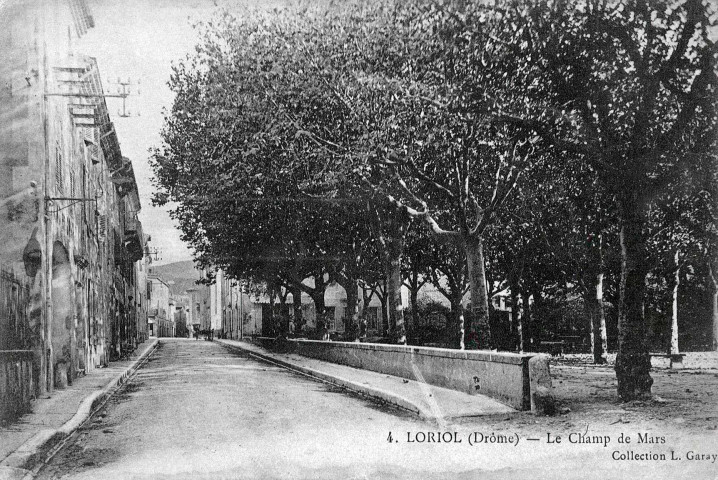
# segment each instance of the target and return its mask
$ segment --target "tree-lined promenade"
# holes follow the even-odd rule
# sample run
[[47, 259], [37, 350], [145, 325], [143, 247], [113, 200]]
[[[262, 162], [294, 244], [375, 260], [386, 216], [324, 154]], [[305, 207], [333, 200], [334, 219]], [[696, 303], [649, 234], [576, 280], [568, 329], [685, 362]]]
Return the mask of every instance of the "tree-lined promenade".
[[[272, 298], [280, 292], [293, 292], [295, 323], [301, 319], [301, 291], [312, 297], [319, 315], [324, 314], [324, 290], [334, 280], [346, 289], [349, 330], [358, 331], [358, 291], [380, 295], [389, 313], [388, 336], [402, 344], [419, 316], [416, 293], [426, 281], [435, 284], [453, 306], [446, 339], [456, 348], [532, 349], [531, 339], [547, 338], [566, 326], [548, 322], [548, 312], [582, 300], [585, 330], [590, 328], [595, 362], [604, 362], [611, 328], [616, 328], [618, 395], [626, 401], [651, 396], [649, 319], [658, 319], [668, 347], [677, 353], [680, 308], [690, 308], [697, 325], [679, 325], [715, 349], [718, 320], [718, 209], [716, 5], [706, 0], [671, 3], [641, 1], [469, 2], [458, 0], [361, 1], [300, 3], [270, 11], [249, 11], [239, 19], [225, 13], [206, 25], [195, 55], [176, 65], [170, 84], [177, 97], [152, 160], [158, 182], [155, 203], [176, 202], [172, 213], [201, 266], [221, 268], [231, 276], [266, 286]], [[505, 329], [491, 314], [491, 296], [509, 292], [513, 316]], [[410, 288], [410, 311], [402, 310], [401, 284]], [[461, 307], [468, 291], [469, 308]]]

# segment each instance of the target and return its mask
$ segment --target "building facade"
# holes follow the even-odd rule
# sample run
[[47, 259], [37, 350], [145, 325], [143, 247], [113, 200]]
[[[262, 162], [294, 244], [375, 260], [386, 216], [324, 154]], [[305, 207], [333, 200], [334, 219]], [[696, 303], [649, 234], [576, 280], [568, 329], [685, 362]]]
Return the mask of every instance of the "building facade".
[[140, 206], [131, 162], [123, 157], [103, 94], [97, 61], [76, 51], [75, 43], [94, 23], [83, 0], [47, 3], [25, 0], [13, 0], [0, 4], [0, 49], [4, 58], [0, 65], [0, 254], [0, 299], [0, 350], [26, 350], [32, 352], [32, 390], [37, 396], [65, 386], [76, 378], [134, 349], [145, 338], [144, 315], [138, 300], [137, 275], [142, 263], [144, 238], [137, 216]]
[[[287, 292], [282, 298], [275, 298], [274, 307], [268, 295], [263, 293], [248, 294], [246, 287], [241, 287], [243, 282], [229, 279], [220, 270], [216, 277], [216, 283], [211, 286], [210, 310], [215, 316], [216, 321], [221, 322], [221, 334], [226, 338], [238, 339], [244, 336], [276, 336], [281, 328], [270, 320], [273, 308], [276, 315], [294, 320], [293, 295]], [[347, 292], [342, 286], [335, 282], [327, 286], [324, 295], [326, 327], [331, 333], [342, 334], [347, 332], [350, 316], [347, 306]], [[365, 299], [361, 288], [357, 287], [358, 311], [359, 318], [366, 319], [367, 335], [376, 337], [380, 337], [386, 334], [388, 316], [379, 296], [375, 294]], [[302, 293], [301, 297], [303, 329], [295, 325], [295, 334], [312, 334], [317, 328], [317, 316], [314, 302], [308, 294]], [[450, 308], [449, 300], [430, 284], [426, 284], [419, 290], [418, 297], [419, 303], [434, 302]], [[511, 309], [507, 302], [507, 295], [503, 292], [491, 298], [493, 315], [510, 315]], [[409, 293], [407, 288], [402, 286], [402, 304], [406, 310], [409, 306]], [[304, 281], [310, 288], [314, 286], [313, 279], [309, 278]], [[467, 294], [463, 302], [465, 307], [469, 298]]]
[[168, 284], [155, 273], [154, 273], [151, 266], [147, 275], [148, 318], [149, 335], [156, 337], [174, 337], [174, 303], [170, 297], [170, 288]]
[[211, 320], [210, 287], [205, 285], [197, 285], [197, 287], [186, 291], [189, 298], [189, 304], [188, 321], [192, 326], [195, 331], [199, 330], [206, 331], [211, 328]]

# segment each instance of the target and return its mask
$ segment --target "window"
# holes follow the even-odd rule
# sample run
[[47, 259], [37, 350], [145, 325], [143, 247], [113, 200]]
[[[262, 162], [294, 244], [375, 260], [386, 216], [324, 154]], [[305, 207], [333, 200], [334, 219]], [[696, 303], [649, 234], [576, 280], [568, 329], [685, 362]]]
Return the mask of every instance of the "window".
[[74, 198], [78, 197], [76, 195], [76, 191], [75, 176], [71, 170], [69, 177], [70, 183], [70, 197]]
[[98, 224], [97, 222], [98, 228], [98, 237], [102, 240], [104, 240], [107, 236], [107, 216], [105, 215], [99, 215], [97, 218]]

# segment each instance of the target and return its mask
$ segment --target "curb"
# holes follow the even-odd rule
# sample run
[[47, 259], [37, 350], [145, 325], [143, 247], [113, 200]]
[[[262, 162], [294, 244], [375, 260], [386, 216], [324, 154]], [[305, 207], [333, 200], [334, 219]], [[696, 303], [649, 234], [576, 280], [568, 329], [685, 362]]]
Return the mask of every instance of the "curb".
[[247, 353], [251, 356], [268, 363], [279, 366], [322, 382], [327, 383], [394, 406], [413, 413], [425, 420], [437, 420], [437, 417], [429, 410], [424, 407], [419, 405], [404, 397], [388, 391], [372, 387], [350, 380], [324, 373], [311, 368], [302, 366], [283, 360], [277, 358], [272, 355], [260, 353], [234, 345], [225, 343], [220, 340], [214, 340], [218, 343], [226, 348]]
[[8, 479], [32, 478], [40, 469], [62, 446], [65, 440], [73, 433], [94, 413], [101, 408], [114, 393], [148, 358], [156, 349], [160, 342], [156, 338], [151, 345], [130, 365], [121, 373], [111, 380], [104, 388], [94, 391], [82, 400], [75, 415], [56, 430], [51, 429], [41, 430], [3, 460], [0, 464], [0, 480]]

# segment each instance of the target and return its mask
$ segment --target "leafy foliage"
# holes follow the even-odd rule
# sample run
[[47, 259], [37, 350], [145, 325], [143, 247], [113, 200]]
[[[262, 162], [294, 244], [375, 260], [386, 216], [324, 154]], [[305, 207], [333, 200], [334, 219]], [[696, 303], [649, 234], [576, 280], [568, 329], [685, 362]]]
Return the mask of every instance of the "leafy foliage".
[[[350, 292], [358, 283], [391, 304], [402, 280], [415, 289], [430, 278], [452, 298], [460, 298], [468, 282], [472, 302], [467, 345], [490, 346], [488, 297], [503, 290], [533, 303], [572, 304], [579, 293], [587, 304], [596, 301], [598, 287], [618, 306], [618, 390], [623, 399], [639, 398], [651, 390], [644, 309], [660, 311], [658, 298], [669, 287], [657, 281], [678, 249], [685, 263], [718, 293], [716, 140], [718, 91], [715, 5], [707, 1], [666, 2], [581, 0], [469, 2], [454, 0], [365, 1], [300, 3], [271, 11], [251, 11], [238, 18], [225, 14], [206, 24], [196, 53], [176, 65], [169, 85], [177, 96], [153, 159], [158, 188], [154, 202], [172, 205], [173, 215], [201, 265], [222, 268], [232, 276], [305, 291], [322, 304], [325, 285], [334, 278]], [[314, 287], [302, 282], [313, 276]]]

